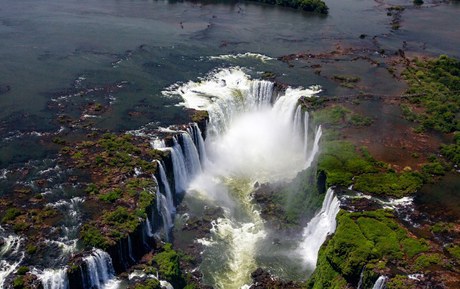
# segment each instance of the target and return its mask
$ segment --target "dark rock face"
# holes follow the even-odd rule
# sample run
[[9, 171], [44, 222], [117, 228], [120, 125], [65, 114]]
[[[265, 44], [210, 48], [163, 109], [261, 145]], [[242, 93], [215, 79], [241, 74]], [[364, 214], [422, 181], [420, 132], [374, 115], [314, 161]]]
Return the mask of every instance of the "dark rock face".
[[316, 183], [318, 192], [321, 194], [325, 194], [327, 190], [326, 182], [327, 178], [326, 173], [322, 170], [317, 173], [317, 178]]

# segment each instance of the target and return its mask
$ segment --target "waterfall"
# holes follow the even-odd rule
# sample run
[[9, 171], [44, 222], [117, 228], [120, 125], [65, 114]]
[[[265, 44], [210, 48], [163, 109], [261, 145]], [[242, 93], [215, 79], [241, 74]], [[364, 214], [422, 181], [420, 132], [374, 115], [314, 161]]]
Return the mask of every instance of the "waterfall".
[[295, 134], [299, 135], [304, 132], [302, 132], [302, 127], [303, 123], [302, 116], [302, 110], [300, 104], [295, 111], [293, 122], [293, 130]]
[[163, 188], [164, 193], [167, 199], [168, 206], [171, 213], [173, 215], [175, 214], [176, 210], [174, 203], [173, 195], [167, 178], [165, 170], [162, 164], [162, 162], [158, 161], [157, 162], [160, 176], [161, 184]]
[[[304, 150], [308, 155], [308, 138], [309, 126], [309, 115], [308, 111], [305, 111], [304, 114]], [[315, 155], [314, 153], [313, 155]]]
[[146, 218], [146, 232], [145, 232], [148, 237], [152, 237], [154, 236], [153, 233], [153, 228], [150, 221], [148, 215]]
[[273, 97], [274, 83], [270, 81], [262, 80], [255, 80], [257, 81], [252, 81], [249, 90], [249, 95], [253, 95], [249, 100], [251, 107], [255, 107], [260, 108], [266, 107], [270, 105]]
[[110, 258], [109, 254], [99, 249], [94, 249], [91, 255], [84, 258], [83, 259], [87, 266], [87, 271], [85, 272], [88, 277], [89, 284], [89, 288], [99, 289], [108, 287], [110, 283], [110, 287], [114, 288], [118, 282], [116, 280], [111, 258]]
[[[7, 277], [16, 270], [16, 269], [20, 264], [24, 258], [24, 252], [20, 252], [20, 248], [22, 241], [21, 237], [10, 235], [6, 237], [2, 237], [4, 243], [2, 247], [0, 247], [0, 288], [4, 288], [4, 283]], [[0, 232], [4, 231], [0, 226]]]
[[166, 197], [157, 190], [157, 209], [160, 214], [162, 217], [164, 229], [164, 233], [166, 237], [166, 240], [169, 241], [169, 237], [171, 229], [173, 226], [172, 220], [171, 213], [168, 206]]
[[182, 149], [186, 166], [187, 172], [187, 180], [191, 180], [191, 178], [197, 174], [201, 173], [201, 165], [198, 152], [196, 147], [189, 133], [182, 133], [181, 136], [183, 144]]
[[135, 263], [136, 261], [134, 257], [133, 258], [132, 249], [132, 241], [130, 236], [129, 233], [127, 238], [128, 246], [128, 255], [131, 260]]
[[268, 235], [263, 221], [252, 200], [252, 193], [256, 182], [273, 182], [290, 180], [312, 163], [319, 149], [319, 143], [321, 136], [321, 127], [318, 127], [312, 149], [307, 151], [308, 145], [308, 113], [303, 112], [298, 102], [300, 97], [310, 97], [318, 91], [300, 88], [287, 88], [284, 94], [275, 94], [274, 83], [269, 81], [253, 80], [239, 67], [218, 69], [199, 81], [171, 86], [163, 95], [181, 95], [184, 107], [208, 111], [209, 117], [206, 134], [205, 147], [207, 159], [201, 173], [189, 180], [187, 195], [196, 197], [207, 203], [216, 204], [223, 208], [224, 216], [213, 222], [212, 238], [199, 241], [206, 247], [203, 253], [202, 271], [205, 280], [216, 288], [240, 288], [250, 283], [250, 274], [260, 265], [258, 257], [268, 253], [259, 247]]
[[322, 135], [322, 131], [321, 126], [318, 126], [317, 131], [316, 129], [315, 139], [313, 145], [312, 151], [311, 152], [308, 156], [307, 162], [306, 163], [305, 168], [309, 168], [312, 164], [315, 157], [319, 150], [319, 142]]
[[36, 275], [39, 280], [40, 280], [42, 284], [44, 289], [65, 289], [69, 288], [69, 283], [67, 275], [67, 268], [61, 268], [56, 270], [50, 269], [46, 269], [42, 271], [39, 271], [35, 269], [32, 271], [34, 275]]
[[152, 140], [150, 144], [151, 144], [151, 146], [155, 149], [164, 149], [166, 146], [164, 139], [156, 138]]
[[299, 254], [302, 258], [305, 266], [309, 269], [313, 270], [315, 267], [318, 255], [318, 251], [328, 235], [336, 231], [336, 216], [340, 209], [340, 204], [338, 198], [334, 195], [334, 191], [330, 188], [329, 188], [324, 199], [321, 210], [317, 213], [307, 225], [303, 233], [303, 239], [299, 246]]
[[383, 289], [385, 288], [386, 280], [387, 282], [387, 277], [382, 275], [382, 276], [379, 277], [376, 281], [372, 289]]
[[205, 166], [204, 165], [207, 161], [207, 157], [206, 153], [204, 140], [202, 134], [202, 133], [199, 127], [196, 123], [193, 123], [187, 130], [188, 132], [191, 136], [196, 147], [198, 151], [201, 163], [201, 166]]
[[187, 171], [182, 149], [177, 140], [175, 136], [173, 139], [173, 146], [171, 149], [171, 157], [173, 165], [173, 169], [175, 184], [175, 193], [181, 193], [185, 191], [188, 182]]
[[365, 268], [364, 266], [362, 270], [361, 269], [360, 277], [357, 287], [357, 289], [361, 289], [362, 284], [363, 282], [363, 280]]

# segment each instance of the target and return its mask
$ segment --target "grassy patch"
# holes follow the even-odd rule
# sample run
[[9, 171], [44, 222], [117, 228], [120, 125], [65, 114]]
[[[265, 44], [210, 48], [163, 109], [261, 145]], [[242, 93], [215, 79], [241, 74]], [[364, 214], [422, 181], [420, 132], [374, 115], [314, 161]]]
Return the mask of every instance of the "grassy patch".
[[356, 284], [360, 276], [363, 267], [368, 266], [371, 268], [378, 267], [380, 262], [398, 264], [403, 260], [407, 261], [429, 249], [426, 241], [410, 237], [407, 233], [396, 221], [392, 213], [382, 210], [377, 211], [361, 212], [347, 212], [341, 211], [337, 217], [337, 230], [330, 240], [321, 248], [316, 270], [309, 281], [308, 288], [344, 288], [343, 285], [348, 283]]
[[416, 192], [423, 184], [423, 179], [418, 173], [410, 172], [394, 173], [396, 172], [378, 172], [380, 173], [363, 174], [355, 177], [354, 187], [356, 190], [370, 193], [378, 195], [380, 194], [397, 197], [401, 197]]
[[419, 122], [423, 129], [432, 129], [446, 133], [453, 132], [459, 129], [459, 123], [458, 116], [460, 100], [460, 61], [443, 55], [436, 59], [422, 61], [415, 59], [414, 64], [406, 69], [403, 73], [403, 75], [409, 85], [408, 93], [418, 95], [408, 99], [410, 105], [422, 108], [422, 112], [416, 114], [411, 112], [408, 107], [402, 109], [408, 119]]

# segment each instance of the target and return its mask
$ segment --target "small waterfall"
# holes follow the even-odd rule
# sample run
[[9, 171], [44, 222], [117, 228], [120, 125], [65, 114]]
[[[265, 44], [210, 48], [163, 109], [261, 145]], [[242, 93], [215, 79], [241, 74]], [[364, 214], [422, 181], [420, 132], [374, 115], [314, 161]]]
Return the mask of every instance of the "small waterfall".
[[175, 136], [173, 139], [174, 144], [171, 150], [171, 156], [173, 164], [173, 168], [175, 184], [175, 189], [176, 193], [180, 193], [185, 192], [188, 181], [187, 170], [183, 153], [182, 149], [177, 140]]
[[166, 237], [166, 240], [169, 241], [169, 237], [171, 229], [173, 226], [172, 220], [171, 213], [168, 206], [166, 197], [157, 190], [157, 209], [161, 216], [162, 216], [164, 229], [164, 233]]
[[67, 274], [67, 270], [66, 268], [63, 268], [59, 269], [55, 269], [57, 270], [50, 269], [46, 269], [42, 271], [34, 270], [33, 273], [42, 283], [44, 289], [65, 289], [69, 288], [69, 283]]
[[105, 288], [107, 284], [111, 284], [111, 288], [116, 288], [116, 284], [115, 277], [115, 273], [113, 268], [112, 261], [109, 254], [99, 249], [95, 249], [91, 254], [91, 255], [84, 258], [83, 259], [87, 266], [87, 272], [84, 272], [87, 274], [89, 283], [89, 288], [100, 289]]
[[363, 267], [362, 271], [361, 269], [360, 277], [357, 287], [357, 289], [361, 289], [362, 283], [363, 283], [364, 271], [365, 267]]
[[321, 138], [322, 134], [322, 131], [321, 126], [318, 126], [317, 131], [316, 129], [315, 139], [313, 145], [313, 147], [309, 155], [306, 163], [305, 168], [309, 168], [312, 164], [315, 157], [319, 150], [319, 142]]
[[[0, 249], [0, 288], [4, 288], [4, 283], [7, 277], [16, 270], [16, 269], [20, 264], [24, 258], [24, 252], [20, 252], [20, 248], [22, 240], [21, 238], [17, 236], [10, 235], [6, 237], [2, 237], [4, 244]], [[4, 230], [0, 226], [0, 232]]]
[[307, 268], [313, 270], [315, 267], [318, 255], [318, 251], [328, 235], [334, 232], [336, 228], [336, 216], [340, 209], [340, 204], [338, 198], [334, 195], [334, 191], [330, 188], [329, 188], [324, 199], [321, 210], [319, 211], [307, 225], [303, 233], [303, 240], [300, 244], [299, 248], [299, 252]]
[[196, 147], [189, 133], [183, 133], [181, 135], [183, 143], [182, 150], [183, 152], [187, 170], [187, 179], [191, 181], [191, 178], [197, 174], [201, 173], [202, 170], [198, 152]]
[[198, 151], [202, 167], [207, 161], [207, 156], [205, 148], [205, 145], [201, 130], [200, 130], [199, 126], [195, 123], [193, 123], [187, 130], [188, 132], [191, 136], [196, 147]]
[[128, 255], [131, 260], [135, 263], [136, 263], [136, 259], [133, 257], [132, 250], [132, 241], [130, 236], [129, 233], [127, 238], [128, 246]]
[[309, 115], [308, 111], [305, 111], [304, 114], [304, 150], [307, 154], [308, 152], [308, 142], [309, 124]]
[[295, 109], [293, 124], [293, 129], [294, 133], [298, 135], [302, 135], [302, 127], [303, 123], [302, 116], [302, 110], [300, 105], [298, 105], [296, 111]]
[[145, 231], [146, 236], [150, 237], [150, 238], [154, 236], [153, 233], [153, 228], [150, 221], [148, 215], [146, 218], [146, 233]]
[[155, 149], [162, 149], [166, 148], [166, 145], [164, 139], [156, 138], [152, 140], [150, 144], [151, 144], [151, 146]]
[[387, 277], [382, 275], [382, 276], [379, 277], [376, 281], [372, 289], [383, 289], [385, 288], [386, 280], [387, 282]]
[[161, 184], [163, 188], [164, 193], [166, 196], [169, 209], [169, 211], [173, 214], [175, 214], [176, 210], [174, 203], [173, 195], [167, 178], [165, 170], [161, 162], [157, 161], [160, 176]]

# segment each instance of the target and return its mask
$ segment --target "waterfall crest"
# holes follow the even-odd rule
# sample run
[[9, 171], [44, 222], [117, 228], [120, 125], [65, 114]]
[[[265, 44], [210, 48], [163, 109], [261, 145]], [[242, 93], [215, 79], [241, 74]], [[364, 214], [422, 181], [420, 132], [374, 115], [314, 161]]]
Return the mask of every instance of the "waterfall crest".
[[312, 271], [315, 267], [318, 256], [318, 251], [328, 235], [335, 232], [336, 226], [336, 216], [340, 209], [340, 204], [338, 198], [334, 195], [334, 191], [330, 188], [329, 188], [323, 201], [321, 210], [317, 213], [307, 225], [303, 233], [303, 239], [299, 246], [298, 251], [303, 260], [304, 265]]

